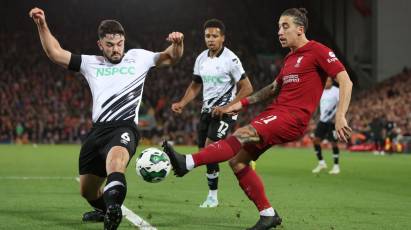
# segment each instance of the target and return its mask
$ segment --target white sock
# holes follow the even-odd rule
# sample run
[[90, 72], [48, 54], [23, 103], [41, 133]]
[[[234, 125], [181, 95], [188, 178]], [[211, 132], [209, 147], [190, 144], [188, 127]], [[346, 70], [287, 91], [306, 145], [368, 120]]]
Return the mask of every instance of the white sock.
[[320, 160], [319, 163], [321, 165], [326, 165], [326, 164], [325, 160]]
[[210, 196], [216, 200], [218, 200], [218, 195], [217, 197], [218, 190], [209, 190], [209, 192], [208, 196], [210, 197]]
[[260, 216], [274, 216], [275, 214], [275, 212], [273, 208], [271, 207], [266, 209], [265, 209], [259, 212], [260, 214]]
[[186, 166], [187, 170], [191, 171], [194, 167], [195, 166], [193, 158], [191, 154], [190, 155], [186, 155]]

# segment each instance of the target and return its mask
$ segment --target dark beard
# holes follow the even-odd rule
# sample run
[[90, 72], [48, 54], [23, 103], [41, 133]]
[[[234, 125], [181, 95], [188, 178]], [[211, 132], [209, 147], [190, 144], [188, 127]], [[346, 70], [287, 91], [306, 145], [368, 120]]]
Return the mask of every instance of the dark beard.
[[114, 60], [110, 58], [103, 52], [103, 55], [110, 63], [115, 64], [119, 64], [122, 60], [124, 56], [124, 54], [122, 55], [120, 59], [116, 60]]

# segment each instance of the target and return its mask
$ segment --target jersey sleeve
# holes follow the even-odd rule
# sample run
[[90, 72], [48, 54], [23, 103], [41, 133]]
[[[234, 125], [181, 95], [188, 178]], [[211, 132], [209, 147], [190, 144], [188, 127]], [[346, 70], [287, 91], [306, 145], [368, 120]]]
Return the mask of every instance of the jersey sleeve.
[[317, 63], [322, 70], [329, 76], [333, 78], [340, 72], [345, 70], [345, 66], [341, 63], [332, 50], [327, 47], [323, 46], [319, 46], [316, 50], [316, 55]]
[[237, 82], [245, 78], [245, 72], [243, 68], [242, 64], [240, 60], [237, 56], [233, 56], [230, 61], [231, 63], [231, 73], [235, 80]]
[[278, 85], [282, 86], [283, 82], [282, 75], [283, 69], [282, 67], [280, 71], [275, 78], [275, 82], [276, 81]]
[[81, 58], [81, 62], [79, 70], [85, 78], [89, 78], [87, 77], [91, 75], [87, 73], [90, 71], [91, 71], [90, 64], [91, 63], [96, 60], [96, 56], [90, 55], [81, 55], [80, 58]]
[[200, 69], [199, 71], [200, 65], [200, 57], [201, 55], [197, 57], [194, 65], [193, 74], [195, 76], [201, 76], [200, 73]]
[[160, 55], [160, 53], [156, 52], [154, 52], [142, 49], [135, 49], [131, 50], [133, 56], [138, 60], [142, 60], [147, 66], [147, 68], [150, 68], [156, 66], [157, 60], [159, 59]]

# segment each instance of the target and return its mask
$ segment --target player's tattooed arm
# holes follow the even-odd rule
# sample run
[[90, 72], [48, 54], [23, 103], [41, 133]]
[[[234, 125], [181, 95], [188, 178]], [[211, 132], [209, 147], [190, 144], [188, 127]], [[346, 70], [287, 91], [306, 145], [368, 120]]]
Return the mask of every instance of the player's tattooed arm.
[[[273, 98], [277, 97], [280, 91], [281, 87], [277, 82], [276, 79], [274, 82], [269, 85], [258, 91], [252, 95], [239, 101], [229, 106], [224, 106], [219, 113], [220, 117], [224, 114], [232, 115], [236, 115], [245, 105], [243, 104], [243, 100], [245, 99], [247, 102], [247, 104], [253, 104], [266, 99], [270, 97], [270, 96]], [[215, 115], [214, 112], [213, 115]]]
[[279, 93], [281, 88], [278, 84], [276, 80], [275, 79], [272, 83], [258, 91], [252, 95], [248, 97], [249, 104], [253, 104], [264, 100], [270, 97], [274, 97], [273, 98], [277, 97]]
[[243, 127], [238, 129], [237, 129], [234, 135], [242, 144], [251, 143], [255, 143], [260, 141], [260, 138], [257, 132], [254, 127], [250, 125], [247, 125]]

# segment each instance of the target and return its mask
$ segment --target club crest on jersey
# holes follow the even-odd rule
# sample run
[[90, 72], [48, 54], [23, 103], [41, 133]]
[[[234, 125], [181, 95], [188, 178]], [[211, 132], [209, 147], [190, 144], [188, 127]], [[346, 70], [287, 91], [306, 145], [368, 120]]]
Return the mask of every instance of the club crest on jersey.
[[329, 54], [330, 58], [327, 59], [327, 62], [330, 63], [337, 61], [338, 59], [334, 53], [335, 52], [330, 51]]
[[293, 66], [297, 68], [299, 67], [304, 56], [301, 56], [297, 58], [297, 61], [295, 65]]

